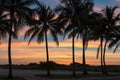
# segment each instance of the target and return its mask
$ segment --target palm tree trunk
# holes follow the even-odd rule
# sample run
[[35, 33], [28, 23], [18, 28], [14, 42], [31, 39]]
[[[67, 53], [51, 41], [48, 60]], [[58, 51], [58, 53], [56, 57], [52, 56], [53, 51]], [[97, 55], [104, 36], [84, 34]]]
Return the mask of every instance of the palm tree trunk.
[[[83, 63], [83, 75], [87, 75], [88, 74], [87, 71], [85, 58], [85, 43], [84, 32], [83, 33], [83, 41], [82, 39], [83, 43], [82, 41], [83, 45], [83, 61], [82, 59]], [[79, 21], [80, 21], [78, 16], [76, 15], [77, 22], [80, 28], [80, 26], [81, 26]]]
[[45, 40], [46, 46], [46, 50], [47, 62], [47, 76], [50, 76], [50, 72], [49, 63], [49, 58], [48, 47], [47, 34], [47, 32], [45, 32]]
[[11, 37], [11, 32], [9, 32], [9, 39], [8, 43], [9, 41], [8, 46], [8, 56], [9, 68], [8, 78], [11, 79], [13, 78], [12, 69], [12, 65], [11, 52], [11, 39], [12, 35]]
[[108, 73], [106, 68], [105, 57], [106, 49], [107, 45], [107, 41], [106, 39], [104, 47], [103, 60], [104, 72], [105, 75], [109, 74]]
[[100, 38], [101, 50], [101, 70], [103, 74], [104, 74], [103, 61], [103, 37]]
[[85, 39], [84, 36], [82, 42], [83, 40], [82, 44], [83, 42], [83, 75], [87, 75], [87, 71], [85, 58]]
[[[13, 78], [12, 69], [12, 64], [11, 51], [11, 47], [12, 35], [12, 30], [13, 22], [11, 20], [10, 24], [9, 33], [8, 46], [8, 56], [9, 68], [8, 78], [11, 79]], [[14, 14], [13, 13], [12, 9], [10, 9], [10, 19], [12, 19]]]
[[75, 70], [75, 60], [74, 47], [74, 29], [73, 27], [73, 32], [72, 45], [72, 56], [73, 66], [72, 64], [73, 70], [73, 75], [72, 73], [73, 77], [76, 75]]

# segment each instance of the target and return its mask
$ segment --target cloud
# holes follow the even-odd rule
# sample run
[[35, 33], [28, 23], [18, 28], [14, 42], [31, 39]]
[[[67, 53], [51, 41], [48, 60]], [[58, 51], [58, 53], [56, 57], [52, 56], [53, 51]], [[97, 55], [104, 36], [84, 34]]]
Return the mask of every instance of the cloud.
[[120, 2], [120, 0], [115, 0], [118, 2]]
[[27, 26], [23, 26], [23, 28], [19, 30], [18, 35], [20, 37], [25, 35], [25, 32], [30, 28]]
[[38, 0], [40, 1], [47, 5], [51, 6], [51, 8], [53, 8], [60, 3], [59, 0]]
[[60, 0], [52, 0], [55, 1], [53, 2], [60, 3]]
[[99, 12], [103, 9], [100, 7], [95, 6], [93, 9], [94, 11]]
[[120, 12], [120, 8], [117, 8], [115, 12], [117, 14], [119, 14]]

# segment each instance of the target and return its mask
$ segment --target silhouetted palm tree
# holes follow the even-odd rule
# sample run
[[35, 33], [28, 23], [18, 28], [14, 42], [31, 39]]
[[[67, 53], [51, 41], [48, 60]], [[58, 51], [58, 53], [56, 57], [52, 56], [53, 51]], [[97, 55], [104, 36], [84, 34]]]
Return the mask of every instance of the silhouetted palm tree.
[[106, 66], [105, 61], [105, 56], [107, 44], [109, 41], [111, 37], [110, 35], [113, 31], [115, 26], [116, 26], [116, 22], [120, 20], [120, 18], [119, 20], [120, 14], [115, 14], [115, 12], [118, 7], [116, 6], [110, 7], [112, 6], [106, 6], [106, 7], [103, 11], [104, 14], [103, 14], [106, 25], [105, 36], [105, 42], [104, 46], [103, 59], [103, 63], [105, 71], [105, 74], [107, 74], [107, 70], [105, 66]]
[[[13, 77], [12, 72], [12, 66], [11, 51], [11, 45], [12, 37], [15, 38], [17, 38], [17, 34], [19, 29], [20, 29], [20, 26], [21, 28], [23, 24], [27, 24], [25, 23], [26, 17], [28, 17], [29, 14], [33, 12], [31, 8], [29, 8], [31, 4], [35, 3], [37, 1], [35, 0], [3, 0], [3, 4], [4, 4], [5, 11], [9, 13], [10, 20], [9, 24], [10, 23], [8, 30], [8, 37], [9, 35], [8, 42], [8, 57], [9, 67], [9, 71], [8, 78], [12, 78]], [[14, 32], [14, 35], [11, 33]]]
[[89, 18], [90, 11], [91, 13], [93, 8], [93, 4], [92, 0], [87, 0], [83, 2], [81, 2], [81, 3], [79, 15], [77, 17], [80, 19], [76, 21], [78, 21], [77, 25], [78, 24], [79, 25], [75, 28], [74, 33], [75, 31], [74, 36], [75, 34], [78, 39], [78, 37], [82, 38], [83, 52], [83, 60], [82, 58], [83, 64], [83, 75], [89, 74], [87, 72], [86, 62], [85, 55], [85, 51], [87, 47], [88, 43], [88, 39], [90, 35], [91, 31], [90, 29], [91, 21]]
[[91, 28], [92, 32], [91, 36], [90, 37], [90, 41], [91, 39], [94, 40], [99, 40], [100, 38], [100, 44], [97, 51], [97, 59], [99, 55], [99, 53], [101, 50], [100, 56], [101, 54], [101, 60], [100, 58], [101, 62], [101, 69], [103, 74], [104, 74], [103, 61], [103, 43], [105, 31], [106, 30], [105, 27], [106, 26], [105, 21], [103, 18], [103, 14], [94, 12], [90, 15], [91, 19], [91, 23], [93, 23]]
[[[74, 45], [75, 41], [74, 43], [74, 31], [75, 23], [72, 22], [75, 20], [75, 16], [76, 12], [77, 11], [73, 10], [75, 6], [73, 6], [73, 0], [61, 0], [61, 2], [62, 4], [56, 7], [55, 12], [56, 10], [59, 14], [59, 22], [60, 22], [62, 27], [65, 28], [64, 33], [64, 35], [69, 34], [67, 35], [72, 34], [72, 60], [73, 66], [72, 64], [73, 70], [73, 74], [71, 75], [75, 76], [75, 64], [74, 66], [75, 60]], [[77, 1], [79, 0], [75, 0]]]
[[[79, 33], [81, 38], [82, 36], [83, 53], [83, 75], [89, 74], [87, 72], [86, 62], [85, 55], [85, 51], [87, 47], [88, 43], [88, 39], [90, 35], [91, 31], [90, 29], [91, 21], [89, 18], [90, 11], [91, 13], [93, 8], [93, 4], [92, 0], [87, 0], [82, 4], [84, 4], [81, 11], [80, 16], [81, 14], [80, 19], [81, 27], [81, 31], [78, 32], [78, 35]], [[79, 26], [78, 30], [80, 28]]]
[[[56, 10], [59, 14], [59, 22], [63, 25], [60, 25], [64, 28], [65, 28], [64, 34], [66, 35], [67, 33], [69, 37], [67, 38], [71, 38], [72, 36], [72, 60], [73, 66], [72, 64], [73, 70], [73, 71], [72, 75], [75, 76], [76, 75], [75, 72], [75, 67], [74, 62], [75, 64], [75, 57], [74, 48], [75, 46], [74, 45], [75, 41], [74, 43], [75, 34], [74, 36], [74, 31], [76, 24], [75, 20], [76, 22], [77, 20], [76, 16], [77, 17], [76, 15], [78, 15], [78, 12], [74, 9], [77, 7], [79, 7], [79, 0], [74, 1], [76, 0], [61, 0], [61, 2], [62, 4], [56, 7], [55, 12]], [[75, 6], [75, 2], [78, 2], [78, 3], [78, 4], [76, 4]]]
[[[74, 39], [77, 34], [77, 36], [81, 35], [85, 35], [86, 32], [84, 33], [83, 34], [85, 27], [86, 29], [85, 24], [89, 22], [86, 21], [86, 19], [88, 19], [89, 12], [92, 10], [93, 4], [92, 0], [80, 0], [82, 1], [78, 0], [61, 0], [61, 1], [63, 4], [63, 6], [58, 6], [56, 10], [58, 10], [60, 13], [59, 18], [60, 16], [61, 22], [62, 23], [66, 24], [64, 25], [66, 29], [65, 30], [65, 34], [68, 33], [68, 38], [71, 38], [72, 36], [72, 53], [73, 57], [72, 55], [73, 67], [73, 76], [75, 76], [75, 67], [74, 62], [75, 64], [74, 51]], [[86, 42], [84, 38], [82, 44], [83, 42], [83, 74], [87, 74], [86, 66], [84, 65], [86, 65], [85, 58], [85, 47], [86, 47], [85, 45], [87, 44], [87, 40], [86, 38]], [[84, 27], [83, 25], [84, 22]]]
[[46, 53], [47, 65], [48, 63], [47, 68], [47, 76], [50, 76], [49, 62], [49, 58], [48, 43], [48, 39], [47, 35], [51, 34], [51, 35], [53, 39], [57, 44], [58, 46], [59, 44], [57, 36], [57, 33], [60, 32], [57, 27], [57, 20], [55, 12], [48, 6], [44, 5], [46, 4], [41, 3], [40, 2], [39, 7], [36, 12], [37, 13], [36, 15], [38, 16], [38, 20], [35, 20], [35, 24], [26, 32], [25, 37], [26, 38], [27, 36], [30, 37], [29, 42], [30, 43], [32, 39], [35, 39], [33, 38], [37, 37], [37, 42], [40, 43], [44, 41], [45, 39], [46, 47]]
[[[105, 66], [106, 65], [105, 62], [105, 54], [108, 41], [110, 41], [111, 36], [110, 35], [113, 31], [117, 20], [118, 20], [119, 15], [117, 15], [115, 16], [114, 14], [117, 7], [108, 7], [108, 6], [103, 10], [103, 14], [97, 13], [92, 14], [92, 16], [94, 24], [95, 27], [93, 27], [94, 39], [96, 40], [100, 38], [100, 46], [98, 48], [98, 52], [97, 56], [99, 53], [100, 48], [101, 50], [101, 65], [102, 73], [106, 75], [107, 74], [107, 70]], [[104, 45], [103, 42], [103, 41], [105, 41]]]

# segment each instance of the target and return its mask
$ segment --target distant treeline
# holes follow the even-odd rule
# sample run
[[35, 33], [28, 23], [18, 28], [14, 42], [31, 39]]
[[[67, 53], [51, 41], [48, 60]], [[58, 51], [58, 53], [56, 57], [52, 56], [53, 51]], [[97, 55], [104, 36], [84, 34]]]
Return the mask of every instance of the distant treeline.
[[[72, 70], [72, 68], [73, 64], [71, 63], [70, 65], [60, 64], [56, 63], [52, 61], [48, 61], [50, 62], [45, 62], [35, 63], [31, 63], [24, 65], [23, 64], [19, 65], [12, 65], [13, 69], [31, 69], [42, 70], [46, 70], [47, 66], [47, 64], [49, 64], [49, 68], [52, 70]], [[120, 72], [120, 65], [108, 65], [106, 66], [109, 72]], [[90, 71], [94, 71], [99, 72], [101, 71], [101, 66], [97, 66], [89, 65], [88, 64], [86, 65], [88, 70]], [[77, 63], [76, 61], [75, 66], [76, 71], [82, 71], [82, 64], [81, 63]], [[0, 68], [4, 68], [4, 69], [8, 68], [8, 65], [0, 65]]]

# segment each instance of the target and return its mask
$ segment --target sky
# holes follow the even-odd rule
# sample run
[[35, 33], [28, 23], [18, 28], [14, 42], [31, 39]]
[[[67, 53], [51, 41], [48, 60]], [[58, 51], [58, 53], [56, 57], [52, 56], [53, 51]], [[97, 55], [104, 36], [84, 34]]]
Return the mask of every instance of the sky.
[[[23, 39], [25, 31], [29, 28], [27, 27], [26, 27], [21, 30], [20, 29], [19, 35], [19, 39], [17, 40], [12, 40], [12, 60], [13, 64], [25, 64], [34, 63], [38, 63], [42, 61], [46, 61], [45, 43], [38, 44], [35, 40], [31, 42], [32, 43], [28, 46], [28, 41]], [[72, 61], [72, 50], [71, 45], [72, 47], [71, 39], [65, 39], [64, 41], [62, 37], [59, 37], [60, 45], [58, 46], [51, 40], [51, 36], [48, 36], [49, 42], [49, 52], [50, 60], [62, 64], [70, 64]], [[96, 59], [97, 48], [99, 44], [99, 41], [90, 41], [89, 44], [88, 49], [86, 51], [86, 63], [92, 65], [100, 65], [100, 59]], [[106, 63], [109, 65], [120, 65], [120, 50], [116, 50], [118, 51], [114, 54], [113, 53], [113, 49], [107, 49], [106, 56]], [[95, 4], [94, 10], [96, 11], [100, 11], [107, 5], [113, 6], [116, 5], [120, 7], [120, 0], [94, 0]], [[0, 64], [8, 64], [7, 46], [7, 39], [5, 39], [1, 41], [0, 50]], [[81, 40], [76, 40], [75, 43], [75, 61], [81, 63], [82, 63], [82, 47]], [[47, 5], [49, 5], [53, 8], [59, 4], [59, 0], [39, 0], [41, 1]], [[119, 8], [116, 12], [116, 13], [120, 13], [120, 9]]]

